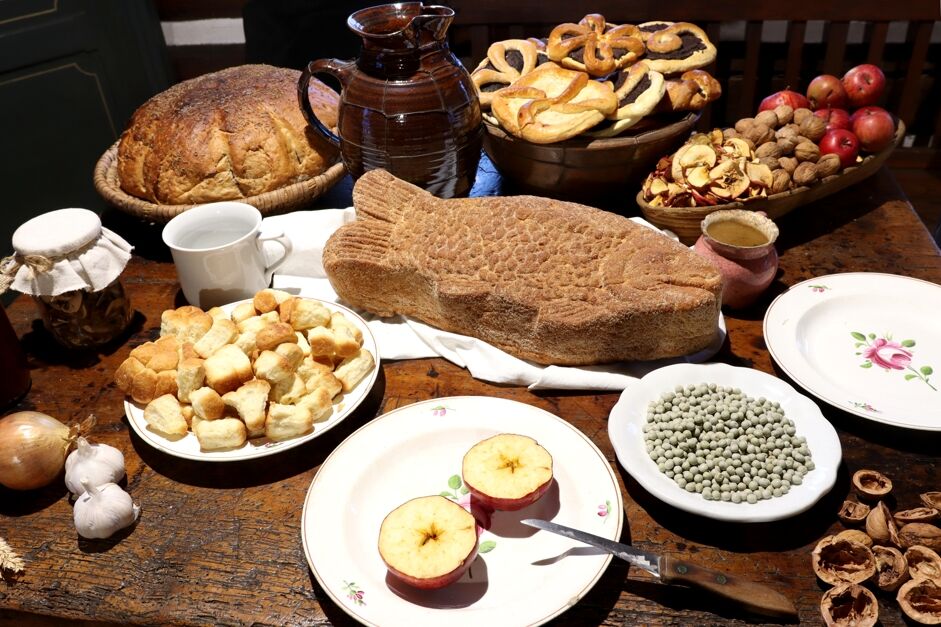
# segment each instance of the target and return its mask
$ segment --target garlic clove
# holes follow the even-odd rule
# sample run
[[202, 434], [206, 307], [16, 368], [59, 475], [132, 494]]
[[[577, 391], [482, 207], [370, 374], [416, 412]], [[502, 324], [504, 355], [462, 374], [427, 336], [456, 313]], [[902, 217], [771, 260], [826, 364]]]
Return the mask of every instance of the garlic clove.
[[133, 524], [139, 516], [140, 507], [134, 504], [130, 496], [114, 483], [106, 483], [100, 486], [95, 486], [84, 476], [80, 482], [85, 491], [75, 502], [73, 512], [73, 519], [77, 531], [82, 537], [92, 539], [102, 539], [110, 537], [116, 532]]

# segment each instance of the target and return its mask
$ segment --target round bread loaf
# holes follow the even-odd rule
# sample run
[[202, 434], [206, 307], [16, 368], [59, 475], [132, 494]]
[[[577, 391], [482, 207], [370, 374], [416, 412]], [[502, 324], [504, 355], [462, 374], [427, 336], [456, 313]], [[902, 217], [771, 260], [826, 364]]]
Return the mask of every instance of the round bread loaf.
[[[309, 127], [300, 109], [297, 97], [299, 71], [263, 65], [244, 65], [201, 76], [178, 84], [148, 100], [133, 114], [128, 128], [122, 135], [118, 150], [118, 173], [122, 189], [129, 194], [161, 204], [192, 204], [246, 198], [277, 189], [321, 174], [338, 159], [338, 151]], [[311, 80], [309, 92], [311, 104], [321, 121], [329, 127], [336, 127], [339, 98], [335, 92], [316, 80]]]

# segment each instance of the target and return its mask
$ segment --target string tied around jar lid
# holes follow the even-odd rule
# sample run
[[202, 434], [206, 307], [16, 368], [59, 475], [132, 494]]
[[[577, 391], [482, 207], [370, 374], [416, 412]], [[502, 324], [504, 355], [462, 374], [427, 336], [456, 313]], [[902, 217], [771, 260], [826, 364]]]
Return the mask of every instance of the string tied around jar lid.
[[27, 255], [15, 254], [6, 257], [0, 260], [0, 295], [4, 294], [10, 287], [13, 283], [20, 268], [24, 266], [28, 267], [33, 273], [45, 273], [50, 271], [54, 266], [55, 260], [46, 257], [42, 255], [31, 254]]

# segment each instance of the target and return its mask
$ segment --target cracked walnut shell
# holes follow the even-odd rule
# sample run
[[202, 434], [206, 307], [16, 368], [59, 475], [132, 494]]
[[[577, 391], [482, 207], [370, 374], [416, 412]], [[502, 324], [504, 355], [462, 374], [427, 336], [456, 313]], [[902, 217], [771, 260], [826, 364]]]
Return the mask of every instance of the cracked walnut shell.
[[875, 574], [876, 570], [875, 558], [871, 550], [863, 544], [833, 536], [827, 536], [818, 542], [812, 553], [812, 564], [815, 574], [824, 582], [835, 585], [841, 583], [861, 583], [867, 580]]
[[900, 588], [896, 597], [900, 607], [906, 615], [914, 620], [924, 624], [941, 624], [941, 585], [929, 579], [913, 580], [906, 583]]
[[876, 563], [876, 574], [874, 578], [876, 584], [881, 590], [889, 592], [897, 590], [910, 576], [907, 559], [899, 550], [893, 547], [875, 546], [872, 550]]
[[932, 491], [930, 492], [922, 493], [919, 498], [926, 507], [933, 508], [941, 511], [941, 492], [937, 491]]
[[871, 509], [867, 504], [846, 500], [843, 504], [838, 514], [839, 519], [845, 524], [850, 525], [856, 525], [864, 522]]
[[897, 527], [887, 507], [881, 500], [870, 512], [866, 519], [865, 528], [868, 535], [876, 542], [889, 542], [894, 545], [900, 546]]
[[893, 486], [891, 480], [883, 474], [877, 471], [869, 469], [862, 469], [855, 472], [852, 478], [852, 483], [860, 496], [869, 500], [875, 500], [884, 496], [891, 492]]
[[903, 525], [914, 522], [929, 523], [935, 521], [939, 516], [939, 510], [929, 507], [920, 507], [896, 512], [892, 515], [898, 525]]
[[932, 579], [941, 585], [941, 557], [933, 550], [923, 546], [915, 545], [907, 549], [904, 555], [908, 564], [909, 574], [912, 579]]
[[822, 596], [820, 608], [825, 624], [829, 627], [872, 627], [878, 621], [878, 603], [874, 595], [864, 587], [854, 584], [843, 584], [830, 589]]
[[919, 523], [908, 523], [898, 530], [898, 537], [900, 545], [906, 548], [916, 545], [924, 546], [936, 551], [941, 551], [941, 528], [928, 523]]

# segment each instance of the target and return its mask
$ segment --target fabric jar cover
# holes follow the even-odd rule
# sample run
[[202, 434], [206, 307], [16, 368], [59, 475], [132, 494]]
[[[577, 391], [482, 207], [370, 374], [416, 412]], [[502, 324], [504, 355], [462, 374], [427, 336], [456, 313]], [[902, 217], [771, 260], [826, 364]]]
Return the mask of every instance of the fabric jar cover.
[[12, 243], [18, 258], [39, 257], [48, 259], [52, 266], [47, 272], [36, 272], [29, 263], [21, 263], [15, 274], [11, 287], [16, 291], [34, 296], [55, 296], [74, 290], [100, 291], [109, 285], [121, 274], [131, 257], [132, 246], [120, 236], [103, 226], [98, 215], [86, 209], [68, 208], [45, 213], [22, 224], [13, 234]]

